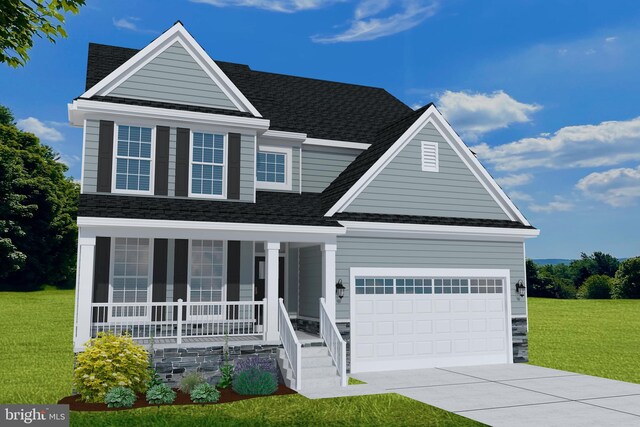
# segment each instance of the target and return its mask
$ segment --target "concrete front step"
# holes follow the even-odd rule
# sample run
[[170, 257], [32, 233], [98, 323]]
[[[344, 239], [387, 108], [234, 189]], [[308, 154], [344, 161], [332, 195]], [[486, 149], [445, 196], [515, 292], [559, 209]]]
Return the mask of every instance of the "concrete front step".
[[309, 347], [302, 347], [302, 358], [311, 357], [329, 356], [328, 350], [327, 347], [321, 346], [313, 346]]
[[323, 378], [337, 375], [337, 369], [333, 366], [323, 366], [319, 367], [312, 367], [302, 368], [302, 377], [306, 380], [319, 378]]
[[302, 363], [302, 368], [326, 367], [330, 366], [334, 366], [332, 358], [327, 356], [317, 357], [305, 357], [303, 354]]

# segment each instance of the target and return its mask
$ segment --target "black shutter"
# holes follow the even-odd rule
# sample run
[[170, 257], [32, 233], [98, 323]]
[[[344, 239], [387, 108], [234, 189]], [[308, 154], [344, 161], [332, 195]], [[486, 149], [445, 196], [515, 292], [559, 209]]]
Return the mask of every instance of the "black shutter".
[[[94, 303], [107, 303], [109, 295], [110, 256], [111, 248], [110, 244], [112, 240], [108, 237], [96, 237], [96, 241], [94, 257], [94, 269], [93, 300]], [[107, 310], [98, 308], [93, 310], [92, 317], [94, 322], [103, 322], [107, 320]]]
[[[166, 302], [167, 268], [168, 239], [154, 239], [153, 262], [152, 296], [152, 302]], [[166, 320], [166, 307], [159, 305], [160, 306], [152, 305], [152, 309], [151, 316], [153, 321]]]
[[182, 197], [188, 197], [189, 163], [190, 135], [190, 130], [185, 128], [177, 128], [176, 155], [176, 159], [175, 196]]
[[[188, 301], [187, 294], [188, 290], [187, 286], [188, 274], [188, 252], [189, 244], [187, 239], [175, 239], [174, 270], [174, 285], [173, 298], [174, 302], [181, 298], [184, 302]], [[183, 320], [186, 319], [186, 311], [183, 310], [183, 315], [182, 313]], [[177, 319], [177, 312], [174, 312], [174, 319]]]
[[227, 187], [227, 199], [236, 200], [240, 199], [240, 177], [241, 135], [236, 133], [228, 133], [228, 174], [227, 178], [228, 182]]
[[241, 252], [241, 241], [228, 241], [227, 252], [227, 301], [240, 301], [240, 274]]
[[168, 195], [168, 180], [169, 158], [169, 142], [170, 128], [165, 126], [156, 126], [156, 154], [155, 177], [155, 182], [154, 189], [155, 195]]
[[97, 174], [97, 192], [111, 192], [112, 174], [113, 151], [114, 139], [114, 121], [102, 121], [101, 119], [99, 127], [98, 161]]

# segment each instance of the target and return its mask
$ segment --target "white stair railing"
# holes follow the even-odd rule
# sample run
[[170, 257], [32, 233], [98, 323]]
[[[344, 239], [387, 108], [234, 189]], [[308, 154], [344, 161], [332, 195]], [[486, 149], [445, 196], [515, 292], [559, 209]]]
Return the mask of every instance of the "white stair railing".
[[282, 297], [279, 299], [278, 320], [280, 339], [283, 345], [284, 350], [292, 369], [295, 379], [295, 388], [298, 392], [302, 389], [301, 384], [301, 379], [302, 361], [301, 363], [302, 349], [301, 344], [299, 341], [291, 323], [288, 313], [284, 305]]
[[341, 386], [345, 387], [348, 383], [346, 368], [346, 343], [342, 337], [335, 323], [328, 314], [324, 298], [320, 298], [320, 336], [324, 341], [328, 348], [333, 361], [337, 368], [341, 379]]

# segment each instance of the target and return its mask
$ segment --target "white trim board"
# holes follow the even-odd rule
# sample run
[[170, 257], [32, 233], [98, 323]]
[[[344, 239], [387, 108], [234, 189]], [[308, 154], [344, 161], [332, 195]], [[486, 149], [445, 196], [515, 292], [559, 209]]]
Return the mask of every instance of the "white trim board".
[[339, 224], [345, 227], [347, 236], [378, 237], [392, 237], [444, 239], [481, 240], [495, 240], [499, 241], [512, 240], [521, 241], [539, 236], [540, 231], [536, 229], [520, 229], [489, 227], [455, 226], [449, 225], [414, 224], [373, 222], [351, 221], [339, 221]]
[[246, 130], [262, 131], [269, 128], [270, 123], [268, 119], [196, 112], [181, 110], [114, 103], [84, 99], [75, 99], [68, 107], [68, 116], [70, 123], [74, 126], [81, 126], [85, 119], [122, 121], [122, 119], [130, 121], [134, 119], [147, 120], [143, 123], [162, 123], [176, 127], [184, 126], [185, 122], [197, 124], [230, 127], [236, 132], [247, 133]]
[[258, 111], [189, 33], [180, 22], [176, 22], [174, 25], [95, 85], [82, 94], [81, 98], [89, 98], [95, 95], [107, 95], [113, 90], [173, 44], [177, 42], [186, 50], [212, 80], [232, 102], [239, 111], [249, 112], [258, 117], [262, 117]]
[[425, 125], [430, 123], [434, 126], [449, 145], [453, 149], [490, 195], [512, 221], [519, 221], [526, 225], [530, 225], [526, 218], [520, 212], [475, 157], [442, 116], [435, 106], [431, 105], [409, 128], [365, 173], [324, 215], [331, 216], [338, 212], [343, 212], [396, 156], [415, 138]]

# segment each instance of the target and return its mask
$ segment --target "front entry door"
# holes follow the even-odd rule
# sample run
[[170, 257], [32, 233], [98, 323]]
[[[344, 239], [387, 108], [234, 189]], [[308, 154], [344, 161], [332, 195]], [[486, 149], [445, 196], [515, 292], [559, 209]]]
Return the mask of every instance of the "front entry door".
[[[266, 295], [265, 284], [266, 283], [265, 278], [266, 267], [265, 262], [265, 257], [255, 257], [255, 278], [254, 301], [260, 301], [264, 299]], [[279, 269], [278, 298], [284, 298], [285, 276], [285, 266], [284, 257], [279, 257]]]

